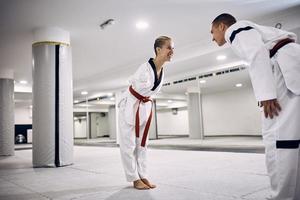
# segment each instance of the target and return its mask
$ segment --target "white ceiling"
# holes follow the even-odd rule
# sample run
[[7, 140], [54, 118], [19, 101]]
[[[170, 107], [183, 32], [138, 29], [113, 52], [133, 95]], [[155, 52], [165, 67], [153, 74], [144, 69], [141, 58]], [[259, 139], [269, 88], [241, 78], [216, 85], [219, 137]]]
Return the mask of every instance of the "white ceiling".
[[[119, 0], [25, 0], [0, 0], [0, 67], [15, 69], [15, 81], [26, 80], [30, 82], [27, 87], [31, 87], [31, 69], [32, 65], [31, 58], [32, 30], [37, 27], [45, 26], [54, 27], [59, 27], [70, 32], [71, 36], [74, 89], [74, 99], [78, 98], [82, 90], [88, 90], [90, 97], [102, 92], [110, 92], [126, 86], [128, 77], [136, 70], [138, 66], [149, 58], [153, 56], [152, 46], [155, 38], [161, 35], [167, 35], [173, 38], [175, 45], [175, 53], [173, 61], [165, 66], [165, 75], [166, 81], [199, 73], [226, 67], [239, 60], [227, 47], [219, 48], [211, 41], [210, 24], [214, 17], [223, 12], [230, 12], [239, 19], [249, 19], [264, 24], [273, 26], [278, 22], [282, 23], [284, 29], [300, 29], [300, 0], [202, 0]], [[146, 20], [149, 24], [149, 28], [143, 31], [137, 30], [134, 24], [139, 20]], [[116, 24], [103, 30], [99, 29], [99, 24], [110, 18], [115, 19]], [[223, 61], [218, 61], [214, 58], [220, 54], [225, 54], [228, 58]], [[177, 87], [165, 87], [164, 92], [176, 92]], [[228, 79], [224, 79], [221, 85], [231, 84]], [[242, 72], [240, 77], [247, 81], [247, 77]]]

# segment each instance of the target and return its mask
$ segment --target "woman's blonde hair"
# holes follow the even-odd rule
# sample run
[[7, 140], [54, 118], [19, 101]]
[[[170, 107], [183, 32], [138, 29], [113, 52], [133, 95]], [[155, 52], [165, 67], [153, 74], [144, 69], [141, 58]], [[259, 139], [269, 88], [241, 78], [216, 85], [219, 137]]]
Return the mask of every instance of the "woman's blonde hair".
[[159, 47], [161, 48], [165, 43], [167, 41], [171, 40], [171, 38], [166, 36], [161, 36], [159, 37], [155, 40], [154, 47], [155, 54], [157, 55], [156, 48]]

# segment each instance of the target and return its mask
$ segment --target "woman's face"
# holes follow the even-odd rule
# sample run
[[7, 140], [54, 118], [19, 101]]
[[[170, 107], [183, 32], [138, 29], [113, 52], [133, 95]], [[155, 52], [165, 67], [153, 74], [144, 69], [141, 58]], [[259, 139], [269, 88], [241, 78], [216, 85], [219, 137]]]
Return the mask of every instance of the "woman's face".
[[161, 48], [157, 48], [157, 56], [162, 58], [165, 61], [170, 61], [172, 58], [174, 51], [173, 53], [174, 49], [174, 45], [172, 41], [173, 40], [169, 40], [165, 41], [165, 42]]

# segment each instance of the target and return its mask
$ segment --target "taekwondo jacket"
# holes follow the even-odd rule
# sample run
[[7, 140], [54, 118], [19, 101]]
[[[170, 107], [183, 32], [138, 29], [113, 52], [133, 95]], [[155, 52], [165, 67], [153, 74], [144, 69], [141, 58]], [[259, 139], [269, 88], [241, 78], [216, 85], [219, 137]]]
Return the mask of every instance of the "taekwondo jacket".
[[[134, 90], [141, 95], [150, 97], [158, 93], [162, 86], [163, 82], [164, 74], [162, 68], [160, 81], [158, 84], [157, 80], [158, 78], [156, 73], [156, 69], [153, 69], [153, 64], [151, 67], [150, 60], [149, 61], [139, 66], [138, 70], [135, 73], [129, 80]], [[128, 89], [122, 93], [120, 100], [118, 105], [121, 110], [123, 107], [123, 112], [122, 114], [128, 124], [135, 125], [135, 117], [137, 109], [138, 103], [138, 99], [131, 94]], [[140, 103], [139, 115], [140, 117], [140, 125], [142, 125], [146, 122], [151, 111], [151, 102]]]
[[289, 32], [272, 27], [262, 26], [249, 21], [238, 21], [227, 29], [225, 33], [225, 39], [227, 43], [229, 43], [234, 52], [242, 59], [249, 63], [249, 72], [254, 91], [257, 101], [273, 99], [277, 98], [276, 90], [276, 86], [272, 72], [272, 63], [276, 60], [280, 67], [288, 89], [297, 95], [300, 95], [300, 46], [295, 43], [291, 43], [279, 49], [271, 60], [269, 52], [274, 46], [278, 42], [283, 39], [288, 38], [292, 39], [296, 41], [297, 37], [294, 33]]

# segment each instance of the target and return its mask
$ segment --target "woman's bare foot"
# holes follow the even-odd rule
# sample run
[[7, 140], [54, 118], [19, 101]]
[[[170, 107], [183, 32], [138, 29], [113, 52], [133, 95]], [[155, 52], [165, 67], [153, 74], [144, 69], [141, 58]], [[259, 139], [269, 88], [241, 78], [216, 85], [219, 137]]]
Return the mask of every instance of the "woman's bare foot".
[[138, 189], [139, 190], [146, 190], [151, 188], [143, 182], [143, 181], [139, 179], [139, 180], [134, 181], [133, 184], [134, 188]]
[[148, 186], [153, 189], [154, 188], [156, 188], [156, 185], [150, 183], [146, 178], [142, 178], [141, 181]]

